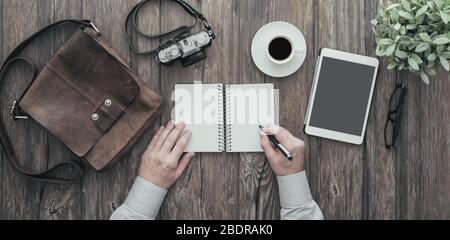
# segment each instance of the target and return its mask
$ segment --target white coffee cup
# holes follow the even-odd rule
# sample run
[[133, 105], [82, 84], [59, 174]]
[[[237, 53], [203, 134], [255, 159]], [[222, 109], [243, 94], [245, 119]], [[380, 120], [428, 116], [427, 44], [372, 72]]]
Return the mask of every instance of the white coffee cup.
[[[267, 55], [271, 62], [272, 62], [278, 65], [283, 65], [291, 62], [294, 58], [296, 54], [298, 54], [305, 53], [305, 49], [302, 47], [297, 47], [296, 45], [290, 37], [285, 35], [275, 35], [275, 36], [271, 38], [268, 42], [266, 47]], [[281, 58], [277, 59], [271, 54], [271, 46], [275, 40], [279, 40], [277, 39], [283, 40], [287, 40], [285, 44], [286, 44], [285, 48], [291, 48], [291, 51], [289, 55], [285, 58], [283, 56], [282, 60]], [[291, 46], [287, 46], [288, 43]]]

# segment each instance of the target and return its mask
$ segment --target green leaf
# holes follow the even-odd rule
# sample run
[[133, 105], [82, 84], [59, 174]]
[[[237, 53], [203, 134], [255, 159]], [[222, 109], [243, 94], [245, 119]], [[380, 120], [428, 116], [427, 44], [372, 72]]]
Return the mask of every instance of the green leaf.
[[386, 50], [385, 55], [387, 56], [391, 56], [394, 52], [396, 48], [396, 44], [393, 44], [389, 46]]
[[416, 19], [420, 16], [424, 14], [428, 9], [428, 6], [426, 5], [422, 7], [416, 12], [415, 19], [416, 17]]
[[420, 75], [423, 82], [428, 85], [430, 84], [430, 80], [428, 76], [423, 72], [422, 71]]
[[406, 24], [406, 29], [409, 30], [413, 30], [417, 28], [417, 25], [415, 24], [408, 24], [407, 26]]
[[405, 26], [401, 26], [400, 31], [401, 34], [404, 35], [406, 34], [406, 27]]
[[398, 31], [399, 31], [402, 25], [400, 23], [396, 23], [398, 24], [394, 25], [394, 29]]
[[404, 51], [398, 50], [395, 52], [395, 56], [401, 59], [405, 59], [408, 58], [407, 52], [406, 54]]
[[447, 35], [445, 34], [439, 34], [439, 32], [437, 31], [435, 31], [431, 34], [433, 35], [430, 35], [433, 39], [434, 40], [441, 37], [447, 37]]
[[405, 11], [399, 10], [401, 11], [398, 11], [399, 16], [405, 19], [410, 20], [414, 20], [414, 17], [409, 13]]
[[419, 53], [424, 52], [430, 48], [430, 45], [427, 43], [421, 43], [416, 47], [415, 52]]
[[429, 33], [420, 33], [419, 36], [422, 41], [427, 42], [432, 42], [432, 41], [431, 37], [427, 34]]
[[405, 46], [410, 45], [413, 41], [413, 39], [407, 36], [401, 36], [400, 43], [400, 44]]
[[448, 24], [450, 20], [450, 16], [449, 15], [442, 11], [440, 11], [440, 16], [442, 20], [445, 24]]
[[377, 46], [376, 51], [376, 55], [380, 57], [385, 56], [386, 50], [386, 49], [380, 46]]
[[443, 45], [449, 43], [450, 41], [447, 37], [437, 37], [439, 38], [435, 38], [433, 41], [434, 44], [439, 45]]
[[419, 64], [422, 64], [423, 62], [423, 60], [417, 55], [413, 53], [413, 54], [410, 55], [410, 59], [411, 58], [416, 62]]
[[391, 10], [390, 14], [390, 18], [391, 18], [393, 22], [397, 22], [401, 19], [400, 18], [397, 8], [396, 10], [395, 8]]
[[392, 62], [388, 64], [387, 68], [388, 70], [392, 70], [396, 68], [398, 64], [397, 62]]
[[372, 26], [372, 29], [375, 35], [376, 40], [377, 39], [381, 38], [381, 34], [379, 30], [374, 27], [376, 26]]
[[439, 56], [440, 55], [444, 52], [445, 48], [443, 45], [438, 45], [436, 48], [436, 52]]
[[433, 53], [431, 54], [427, 57], [428, 62], [429, 61], [435, 61], [436, 60], [438, 56], [436, 54]]
[[418, 63], [413, 59], [411, 58], [409, 58], [408, 61], [409, 66], [414, 70], [418, 71], [420, 70], [419, 67]]
[[422, 16], [418, 16], [416, 19], [415, 23], [419, 25], [423, 24], [423, 23], [425, 19], [425, 15], [420, 15]]
[[379, 16], [384, 18], [385, 16], [386, 18], [386, 13], [383, 8], [380, 8], [379, 11]]
[[450, 59], [450, 52], [446, 51], [448, 52], [444, 52], [440, 55], [443, 57], [447, 59]]
[[405, 10], [409, 11], [407, 12], [411, 11], [411, 6], [408, 1], [404, 0], [402, 0], [401, 3], [401, 4]]
[[378, 24], [378, 20], [376, 19], [372, 19], [374, 20], [371, 20], [370, 24], [371, 22], [371, 24], [376, 26]]
[[384, 5], [384, 0], [379, 0], [379, 7], [380, 9], [384, 9], [385, 8]]
[[442, 7], [442, 1], [440, 0], [434, 0], [434, 2], [437, 7], [437, 8], [441, 9]]
[[397, 4], [392, 4], [386, 8], [386, 11], [389, 11], [400, 6], [402, 4], [395, 3]]
[[434, 22], [438, 16], [432, 13], [426, 12], [428, 13], [424, 13], [426, 14], [422, 16], [425, 16], [426, 15], [430, 20]]
[[435, 9], [435, 5], [430, 1], [427, 1], [427, 4], [431, 10], [434, 10]]
[[446, 58], [445, 58], [441, 56], [439, 57], [440, 61], [440, 62], [442, 66], [446, 71], [450, 71], [450, 65]]
[[392, 45], [394, 42], [392, 39], [386, 38], [385, 39], [381, 39], [380, 42], [381, 45], [388, 46]]

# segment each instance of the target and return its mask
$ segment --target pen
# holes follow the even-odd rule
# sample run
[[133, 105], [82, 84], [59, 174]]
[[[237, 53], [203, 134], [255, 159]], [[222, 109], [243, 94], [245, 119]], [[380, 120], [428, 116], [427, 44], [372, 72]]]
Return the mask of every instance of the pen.
[[[293, 157], [285, 147], [277, 141], [277, 139], [272, 135], [268, 135], [268, 137], [271, 143], [274, 147], [275, 148], [285, 156], [289, 161], [293, 161]], [[259, 127], [263, 132], [264, 128], [265, 127], [260, 126]]]

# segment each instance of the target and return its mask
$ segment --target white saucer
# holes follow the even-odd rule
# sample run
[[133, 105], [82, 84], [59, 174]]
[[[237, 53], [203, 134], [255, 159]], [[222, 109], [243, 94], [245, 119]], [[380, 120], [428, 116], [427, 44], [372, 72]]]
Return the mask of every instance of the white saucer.
[[[304, 63], [307, 52], [307, 47], [305, 39], [303, 35], [299, 29], [293, 25], [285, 22], [272, 22], [262, 27], [256, 34], [253, 40], [252, 47], [252, 57], [255, 64], [263, 73], [272, 77], [280, 78], [289, 76], [298, 71]], [[273, 62], [269, 59], [267, 52], [267, 47], [270, 41], [277, 35], [284, 35], [289, 37], [293, 40], [294, 48], [303, 48], [305, 53], [296, 53], [293, 60], [286, 64], [280, 65]]]

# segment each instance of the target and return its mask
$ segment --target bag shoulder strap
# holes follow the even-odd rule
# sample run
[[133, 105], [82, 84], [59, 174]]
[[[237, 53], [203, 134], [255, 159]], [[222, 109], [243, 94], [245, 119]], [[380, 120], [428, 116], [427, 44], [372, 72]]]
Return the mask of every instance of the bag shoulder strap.
[[[18, 160], [9, 136], [6, 130], [6, 126], [0, 117], [0, 143], [6, 155], [6, 159], [8, 160], [12, 167], [24, 176], [31, 179], [39, 181], [60, 184], [72, 184], [80, 182], [84, 175], [84, 169], [80, 163], [73, 161], [61, 163], [46, 171], [38, 172], [30, 171], [21, 166]], [[24, 57], [19, 57], [19, 54], [38, 37], [48, 30], [60, 25], [68, 23], [78, 24], [82, 27], [91, 27], [99, 33], [98, 29], [95, 26], [90, 20], [63, 20], [49, 25], [34, 34], [25, 40], [16, 47], [5, 60], [0, 69], [0, 87], [3, 82], [4, 76], [12, 65], [18, 62], [22, 62], [28, 65], [33, 70], [33, 82], [38, 75], [38, 69], [32, 60]], [[72, 178], [68, 177], [53, 177], [53, 173], [57, 172], [58, 169], [63, 169], [63, 168], [67, 169], [71, 168], [75, 170], [76, 176]], [[11, 114], [13, 114], [15, 109], [13, 105]]]

